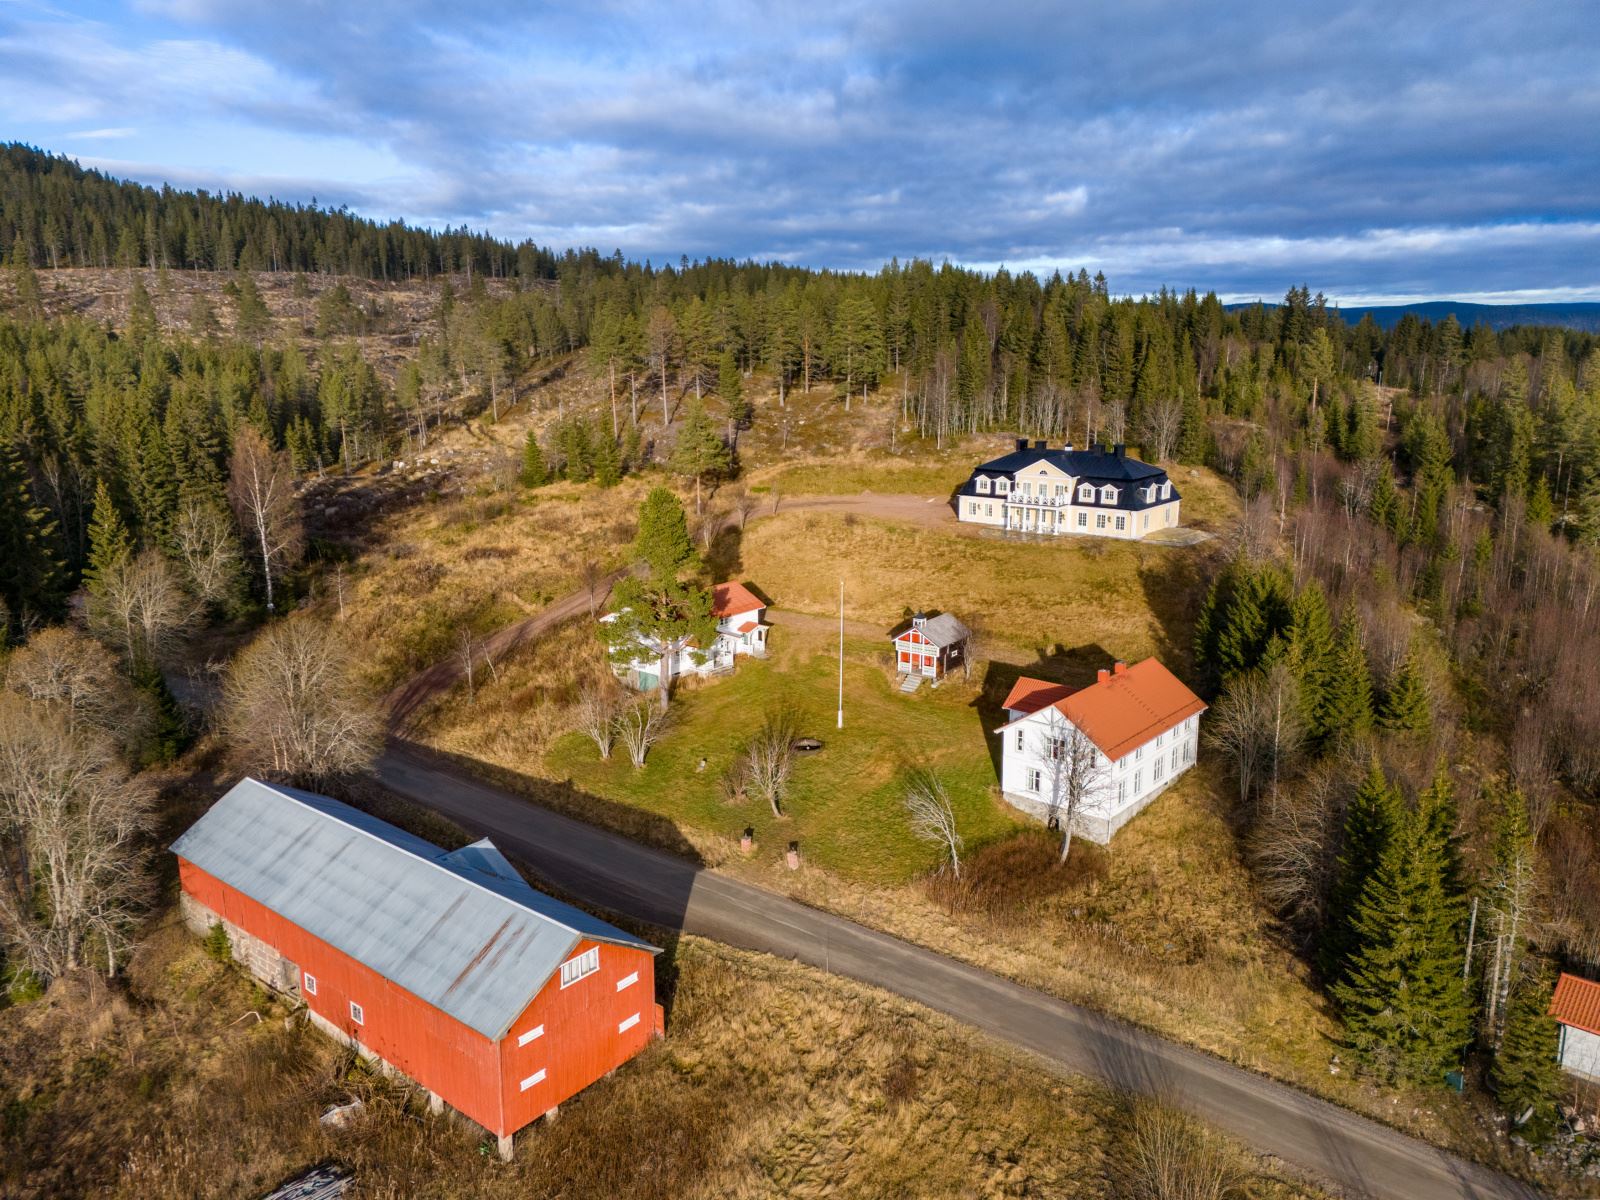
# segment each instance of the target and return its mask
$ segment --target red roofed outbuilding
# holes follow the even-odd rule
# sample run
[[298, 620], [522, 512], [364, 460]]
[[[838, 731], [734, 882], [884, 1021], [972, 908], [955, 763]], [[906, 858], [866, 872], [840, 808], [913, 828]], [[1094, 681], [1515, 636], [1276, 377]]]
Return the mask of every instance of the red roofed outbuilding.
[[1559, 1054], [1561, 1065], [1570, 1072], [1588, 1079], [1600, 1081], [1600, 983], [1562, 972], [1558, 979], [1549, 1013], [1562, 1026]]
[[654, 996], [654, 947], [590, 915], [532, 889], [487, 839], [451, 853], [358, 810], [325, 797], [245, 778], [176, 841], [184, 920], [198, 932], [222, 924], [237, 960], [270, 987], [303, 1002], [312, 1024], [426, 1089], [436, 1111], [446, 1103], [495, 1135], [508, 1157], [514, 1133], [631, 1058], [663, 1030], [663, 1013]]
[[1099, 671], [1096, 683], [1079, 689], [1029, 677], [1019, 678], [1003, 703], [1009, 720], [998, 732], [1002, 740], [1002, 793], [1011, 804], [1042, 819], [1057, 820], [1065, 807], [1064, 792], [1081, 791], [1073, 816], [1074, 829], [1102, 844], [1196, 761], [1200, 716], [1208, 706], [1154, 657], [1130, 667], [1120, 662]]

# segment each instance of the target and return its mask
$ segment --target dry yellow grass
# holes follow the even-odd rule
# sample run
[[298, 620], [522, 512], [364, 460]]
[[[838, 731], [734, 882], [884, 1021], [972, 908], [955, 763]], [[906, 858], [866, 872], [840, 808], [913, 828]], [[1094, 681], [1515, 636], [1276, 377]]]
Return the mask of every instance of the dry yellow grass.
[[[140, 949], [131, 974], [136, 1003], [61, 997], [0, 1013], [0, 1088], [9, 1152], [0, 1163], [0, 1191], [19, 1200], [70, 1195], [227, 1197], [258, 1194], [310, 1163], [332, 1159], [355, 1171], [352, 1200], [402, 1197], [735, 1198], [822, 1197], [1113, 1197], [1126, 1155], [1127, 1126], [1119, 1100], [1088, 1082], [1062, 1079], [928, 1011], [792, 964], [684, 938], [662, 960], [661, 978], [673, 980], [667, 1038], [563, 1107], [559, 1121], [526, 1129], [509, 1166], [483, 1153], [483, 1133], [457, 1118], [428, 1116], [420, 1094], [356, 1065], [349, 1054], [313, 1032], [285, 1029], [282, 1004], [202, 955], [198, 941], [170, 920]], [[1315, 1196], [1214, 1135], [1205, 1135], [1260, 1200]], [[364, 1099], [368, 1116], [348, 1132], [325, 1132], [314, 1120], [326, 1103]]]

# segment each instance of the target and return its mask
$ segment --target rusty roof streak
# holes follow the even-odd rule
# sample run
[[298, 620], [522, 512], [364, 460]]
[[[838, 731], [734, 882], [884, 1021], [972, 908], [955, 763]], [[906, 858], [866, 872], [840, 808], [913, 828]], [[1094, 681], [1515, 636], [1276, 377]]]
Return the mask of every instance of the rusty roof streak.
[[445, 990], [445, 995], [449, 995], [465, 982], [467, 977], [485, 958], [510, 925], [513, 917], [508, 916], [460, 972]]

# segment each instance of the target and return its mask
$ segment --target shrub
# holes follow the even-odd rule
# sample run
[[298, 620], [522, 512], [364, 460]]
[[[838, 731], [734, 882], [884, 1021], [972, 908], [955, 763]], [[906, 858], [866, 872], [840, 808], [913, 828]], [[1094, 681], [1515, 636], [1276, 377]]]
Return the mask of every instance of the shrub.
[[213, 924], [207, 934], [203, 943], [206, 954], [219, 963], [229, 963], [233, 960], [232, 942], [224, 926], [220, 921]]

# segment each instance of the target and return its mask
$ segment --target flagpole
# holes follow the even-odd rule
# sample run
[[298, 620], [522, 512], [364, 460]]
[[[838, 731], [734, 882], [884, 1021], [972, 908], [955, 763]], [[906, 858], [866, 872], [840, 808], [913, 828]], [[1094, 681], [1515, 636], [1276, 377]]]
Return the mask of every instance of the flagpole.
[[843, 706], [844, 662], [843, 654], [844, 644], [844, 582], [841, 578], [840, 583], [839, 634], [839, 674], [838, 695], [837, 728], [842, 729], [844, 722]]

